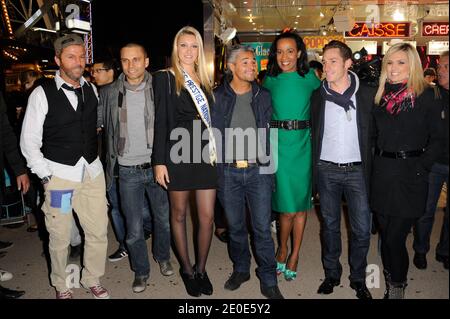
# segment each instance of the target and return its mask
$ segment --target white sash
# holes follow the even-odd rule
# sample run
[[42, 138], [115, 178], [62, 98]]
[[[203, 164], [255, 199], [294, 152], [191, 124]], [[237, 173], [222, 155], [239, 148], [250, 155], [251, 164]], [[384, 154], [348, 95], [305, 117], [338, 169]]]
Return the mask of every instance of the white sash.
[[196, 106], [198, 113], [208, 130], [209, 136], [209, 150], [210, 164], [213, 165], [217, 162], [216, 145], [214, 137], [212, 130], [211, 123], [210, 111], [208, 101], [203, 91], [196, 84], [191, 78], [188, 73], [182, 70], [184, 76], [185, 82], [185, 87], [189, 93], [193, 101]]

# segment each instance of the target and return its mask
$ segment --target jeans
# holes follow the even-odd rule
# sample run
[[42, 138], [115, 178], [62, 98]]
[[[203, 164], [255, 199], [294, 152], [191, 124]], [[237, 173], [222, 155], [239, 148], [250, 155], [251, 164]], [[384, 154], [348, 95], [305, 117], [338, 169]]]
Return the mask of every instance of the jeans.
[[325, 272], [325, 276], [335, 279], [340, 279], [342, 272], [342, 266], [339, 260], [342, 251], [340, 225], [341, 227], [341, 204], [342, 194], [344, 194], [348, 205], [348, 211], [351, 229], [349, 258], [350, 272], [350, 282], [365, 282], [365, 272], [367, 264], [367, 256], [370, 244], [371, 227], [372, 217], [369, 206], [363, 170], [363, 166], [339, 167], [329, 163], [320, 162], [317, 164], [318, 172], [318, 189], [320, 201], [320, 208], [323, 219], [322, 228], [322, 260]]
[[153, 245], [154, 257], [159, 262], [169, 261], [170, 257], [170, 236], [169, 213], [169, 206], [167, 193], [164, 189], [154, 182], [153, 172], [152, 168], [144, 169], [119, 166], [119, 182], [121, 205], [125, 216], [127, 232], [126, 238], [126, 242], [131, 262], [131, 266], [136, 276], [149, 276], [150, 268], [146, 243], [144, 238], [143, 217], [145, 194], [149, 198], [154, 228]]
[[[413, 247], [415, 252], [421, 254], [427, 254], [430, 249], [430, 239], [432, 228], [434, 223], [434, 219], [438, 201], [441, 193], [442, 187], [445, 182], [448, 184], [449, 168], [447, 165], [435, 163], [432, 167], [429, 177], [429, 185], [427, 202], [425, 214], [420, 218], [418, 220], [415, 225], [414, 240]], [[449, 255], [449, 245], [448, 210], [448, 196], [447, 198], [447, 203], [444, 215], [444, 222], [441, 231], [440, 240], [436, 248], [436, 253], [440, 255], [447, 256]]]
[[228, 228], [230, 240], [229, 247], [230, 256], [234, 265], [234, 271], [238, 272], [249, 273], [251, 258], [248, 239], [248, 233], [246, 219], [246, 200], [248, 205], [250, 213], [250, 224], [252, 229], [257, 263], [258, 267], [256, 271], [262, 286], [272, 287], [277, 285], [275, 251], [270, 229], [271, 219], [271, 197], [273, 186], [273, 175], [259, 174], [259, 167], [252, 167], [245, 169], [240, 169], [226, 166], [224, 169], [224, 180], [218, 190], [219, 199], [223, 205], [228, 223]]
[[[116, 237], [119, 244], [119, 249], [126, 250], [125, 243], [125, 236], [126, 232], [125, 223], [124, 217], [119, 203], [120, 199], [118, 185], [118, 178], [114, 178], [110, 189], [107, 191], [109, 203], [111, 208], [111, 218]], [[144, 232], [148, 233], [152, 233], [152, 221], [150, 212], [150, 208], [147, 200], [144, 200], [143, 222]]]

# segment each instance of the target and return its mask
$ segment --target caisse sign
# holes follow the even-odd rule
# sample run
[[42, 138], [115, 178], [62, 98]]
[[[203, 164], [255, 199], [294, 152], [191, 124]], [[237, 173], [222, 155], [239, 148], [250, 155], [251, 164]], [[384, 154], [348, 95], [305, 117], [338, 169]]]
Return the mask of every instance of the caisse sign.
[[389, 38], [393, 38], [410, 37], [410, 22], [392, 22], [368, 24], [363, 22], [356, 22], [354, 28], [350, 31], [345, 33], [345, 37], [354, 38], [359, 38], [361, 37], [366, 38], [370, 38], [374, 37], [378, 38], [380, 37]]

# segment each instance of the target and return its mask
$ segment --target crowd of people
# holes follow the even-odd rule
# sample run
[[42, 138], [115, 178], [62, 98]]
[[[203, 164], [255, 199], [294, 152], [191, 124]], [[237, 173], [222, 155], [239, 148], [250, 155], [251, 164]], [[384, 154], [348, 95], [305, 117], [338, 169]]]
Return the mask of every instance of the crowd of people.
[[[368, 87], [352, 70], [352, 51], [344, 42], [332, 41], [323, 48], [323, 66], [309, 63], [304, 42], [296, 32], [282, 32], [272, 43], [267, 71], [263, 79], [258, 82], [255, 53], [251, 47], [239, 44], [230, 46], [227, 56], [227, 72], [221, 84], [215, 87], [209, 78], [201, 34], [193, 27], [183, 27], [174, 37], [170, 67], [152, 74], [148, 72], [149, 58], [146, 49], [138, 43], [128, 43], [120, 49], [121, 73], [111, 60], [99, 60], [91, 67], [92, 84], [84, 76], [86, 54], [83, 40], [76, 34], [61, 35], [54, 43], [55, 59], [59, 69], [53, 79], [39, 79], [35, 73], [28, 73], [23, 81], [27, 89], [26, 111], [17, 110], [16, 119], [21, 119], [15, 134], [6, 117], [6, 105], [2, 98], [0, 146], [22, 192], [35, 194], [41, 185], [51, 270], [50, 278], [58, 299], [72, 299], [73, 293], [66, 283], [68, 257], [77, 258], [83, 250], [83, 266], [80, 283], [98, 299], [107, 299], [111, 296], [100, 280], [104, 274], [106, 259], [113, 262], [129, 257], [134, 277], [131, 288], [134, 293], [145, 292], [150, 275], [150, 266], [146, 239], [152, 237], [152, 252], [163, 276], [175, 275], [171, 260], [171, 240], [180, 266], [179, 273], [189, 296], [213, 295], [214, 288], [207, 274], [207, 261], [216, 222], [216, 235], [228, 245], [233, 270], [223, 289], [234, 291], [251, 278], [250, 237], [253, 241], [261, 294], [270, 299], [284, 299], [276, 277], [283, 275], [287, 282], [296, 280], [307, 217], [313, 206], [313, 195], [318, 194], [324, 279], [318, 288], [318, 294], [331, 294], [341, 280], [341, 208], [343, 196], [347, 202], [350, 225], [350, 285], [359, 299], [372, 299], [365, 282], [372, 221], [375, 217], [381, 236], [381, 252], [386, 284], [385, 299], [404, 299], [409, 263], [405, 239], [414, 228], [414, 263], [418, 269], [425, 269], [436, 205], [443, 184], [448, 182], [448, 51], [440, 57], [437, 72], [438, 85], [428, 84], [417, 50], [407, 43], [394, 44], [384, 56], [378, 88]], [[448, 270], [448, 201], [436, 257]], [[188, 247], [187, 218], [195, 213], [195, 262], [191, 261]], [[118, 249], [107, 257], [108, 204]], [[273, 211], [277, 212], [279, 242], [276, 248], [271, 231]], [[1, 297], [18, 299], [24, 292], [0, 287]], [[12, 279], [11, 273], [0, 270], [1, 281]], [[40, 212], [35, 195], [31, 197], [36, 215]], [[1, 155], [0, 167], [3, 172], [4, 163]]]

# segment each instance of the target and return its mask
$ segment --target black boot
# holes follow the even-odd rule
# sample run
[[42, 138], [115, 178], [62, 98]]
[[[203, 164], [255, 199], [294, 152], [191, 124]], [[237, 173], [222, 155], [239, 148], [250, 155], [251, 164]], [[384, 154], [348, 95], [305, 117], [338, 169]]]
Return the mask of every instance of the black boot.
[[404, 282], [400, 283], [396, 282], [388, 282], [386, 286], [386, 290], [384, 293], [384, 299], [405, 299], [405, 289], [408, 284]]

